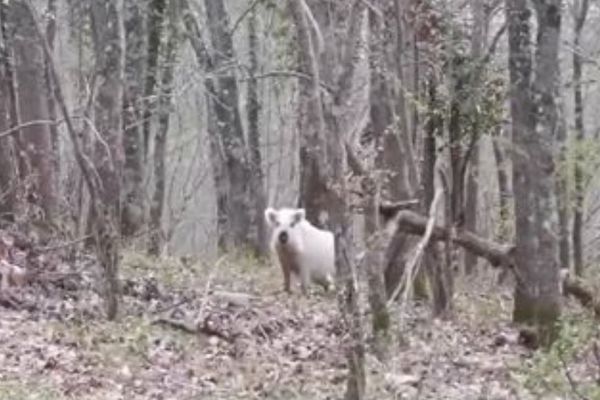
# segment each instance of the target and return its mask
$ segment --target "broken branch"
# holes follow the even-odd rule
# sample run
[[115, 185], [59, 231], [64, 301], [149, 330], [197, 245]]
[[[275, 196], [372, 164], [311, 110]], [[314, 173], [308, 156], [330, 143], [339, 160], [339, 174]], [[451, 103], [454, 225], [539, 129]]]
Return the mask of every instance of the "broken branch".
[[[436, 241], [442, 241], [451, 240], [455, 243], [474, 254], [487, 260], [495, 267], [512, 268], [514, 265], [513, 255], [515, 246], [511, 244], [510, 245], [500, 244], [481, 237], [474, 233], [464, 229], [459, 229], [455, 236], [451, 234], [449, 229], [435, 224], [432, 231], [431, 240]], [[401, 210], [396, 216], [397, 232], [408, 233], [414, 235], [424, 235], [427, 225], [427, 218], [415, 212], [407, 210]]]

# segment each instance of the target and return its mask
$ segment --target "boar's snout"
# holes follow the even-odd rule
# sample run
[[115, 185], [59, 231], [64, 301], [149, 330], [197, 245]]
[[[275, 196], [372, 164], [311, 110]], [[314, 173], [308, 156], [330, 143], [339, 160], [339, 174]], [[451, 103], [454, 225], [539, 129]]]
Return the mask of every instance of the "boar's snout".
[[284, 245], [288, 242], [289, 237], [287, 232], [284, 231], [280, 233], [278, 237], [279, 242]]

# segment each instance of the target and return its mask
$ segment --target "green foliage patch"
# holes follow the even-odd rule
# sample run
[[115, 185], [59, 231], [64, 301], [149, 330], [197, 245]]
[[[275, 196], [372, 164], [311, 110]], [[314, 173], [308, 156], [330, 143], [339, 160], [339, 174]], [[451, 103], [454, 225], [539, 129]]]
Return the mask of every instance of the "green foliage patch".
[[[594, 380], [591, 371], [581, 370], [581, 358], [591, 353], [590, 345], [598, 334], [597, 323], [590, 318], [572, 314], [562, 316], [558, 323], [561, 327], [559, 336], [549, 350], [535, 352], [533, 357], [520, 366], [515, 367], [512, 372], [515, 379], [532, 393], [540, 398], [552, 395], [562, 398], [571, 398], [576, 390], [582, 398], [596, 399], [600, 397], [600, 387]], [[576, 362], [579, 367], [574, 371]]]

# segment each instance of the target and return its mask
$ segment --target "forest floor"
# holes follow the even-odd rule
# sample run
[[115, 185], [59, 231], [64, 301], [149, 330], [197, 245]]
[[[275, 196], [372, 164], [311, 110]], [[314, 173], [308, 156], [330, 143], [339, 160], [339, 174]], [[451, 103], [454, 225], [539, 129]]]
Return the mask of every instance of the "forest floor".
[[[118, 322], [106, 322], [101, 298], [95, 289], [97, 268], [92, 259], [80, 258], [70, 263], [45, 258], [45, 264], [53, 265], [45, 283], [16, 289], [11, 297], [19, 301], [0, 306], [0, 399], [44, 400], [69, 399], [174, 399], [339, 399], [343, 397], [346, 372], [344, 355], [339, 348], [341, 336], [336, 299], [316, 288], [310, 298], [301, 297], [298, 288], [291, 296], [281, 292], [281, 274], [276, 266], [225, 258], [212, 265], [171, 260], [154, 261], [127, 251], [122, 266], [124, 294]], [[454, 312], [448, 319], [432, 319], [429, 307], [411, 303], [401, 310], [397, 304], [392, 311], [394, 325], [387, 363], [381, 363], [367, 347], [367, 390], [369, 399], [599, 399], [600, 354], [594, 351], [599, 332], [587, 312], [569, 303], [562, 336], [550, 352], [534, 352], [517, 343], [518, 332], [510, 325], [511, 297], [510, 285], [499, 286], [494, 275], [482, 273], [477, 278], [457, 279]], [[367, 314], [364, 319], [367, 333], [369, 320]]]

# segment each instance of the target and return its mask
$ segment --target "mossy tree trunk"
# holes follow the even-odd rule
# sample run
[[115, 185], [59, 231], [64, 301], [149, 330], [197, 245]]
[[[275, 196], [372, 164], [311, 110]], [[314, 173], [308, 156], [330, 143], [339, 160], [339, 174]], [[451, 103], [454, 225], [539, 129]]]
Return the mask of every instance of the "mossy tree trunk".
[[575, 118], [576, 150], [576, 158], [574, 175], [575, 199], [572, 239], [573, 243], [574, 271], [577, 276], [582, 276], [584, 269], [583, 238], [583, 221], [584, 189], [583, 158], [581, 155], [581, 149], [582, 143], [585, 138], [584, 119], [584, 108], [582, 90], [583, 66], [580, 45], [582, 32], [586, 19], [589, 6], [589, 0], [576, 1], [576, 8], [574, 12], [575, 23], [574, 30], [573, 73], [573, 82]]
[[527, 3], [517, 0], [507, 0], [506, 5], [509, 39], [510, 102], [512, 122], [513, 145], [521, 151], [512, 152], [516, 223], [516, 272], [517, 279], [513, 317], [514, 322], [535, 325], [541, 344], [548, 345], [554, 341], [557, 332], [555, 324], [560, 314], [559, 271], [557, 228], [557, 211], [555, 197], [555, 177], [553, 148], [558, 121], [557, 102], [560, 82], [558, 56], [561, 20], [560, 0], [543, 1], [539, 0], [533, 2], [538, 22], [537, 43], [535, 51], [535, 65], [532, 57], [533, 51], [530, 41], [530, 24], [531, 10]]

